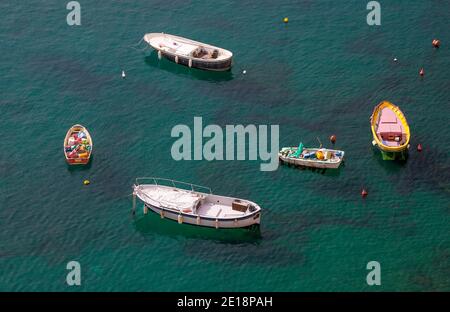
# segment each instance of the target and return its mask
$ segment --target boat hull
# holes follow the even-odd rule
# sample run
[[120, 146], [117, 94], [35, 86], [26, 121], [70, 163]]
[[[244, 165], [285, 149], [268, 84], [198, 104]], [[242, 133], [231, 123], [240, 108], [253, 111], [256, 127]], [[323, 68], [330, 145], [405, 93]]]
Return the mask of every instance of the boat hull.
[[91, 158], [80, 159], [82, 158], [69, 159], [71, 158], [66, 158], [66, 160], [67, 164], [72, 165], [87, 165], [89, 163], [90, 159]]
[[187, 224], [206, 227], [217, 228], [226, 228], [230, 229], [235, 228], [244, 228], [249, 227], [260, 224], [261, 212], [257, 211], [244, 217], [240, 217], [235, 219], [225, 218], [213, 218], [178, 212], [172, 210], [164, 207], [160, 207], [153, 205], [144, 202], [144, 213], [146, 208], [161, 216], [161, 218], [166, 218], [183, 224]]
[[[232, 65], [232, 59], [222, 60], [224, 61], [209, 62], [203, 61], [196, 59], [192, 59], [191, 68], [195, 68], [203, 70], [218, 71], [226, 71], [231, 69]], [[176, 55], [161, 51], [162, 56], [171, 61], [177, 64], [183, 65], [189, 68], [189, 58], [182, 56], [178, 56], [178, 62], [176, 59]]]
[[342, 162], [342, 160], [338, 162], [333, 163], [319, 162], [314, 162], [296, 158], [286, 157], [280, 155], [279, 158], [283, 163], [290, 164], [297, 166], [309, 167], [311, 168], [332, 169], [338, 169], [340, 165]]

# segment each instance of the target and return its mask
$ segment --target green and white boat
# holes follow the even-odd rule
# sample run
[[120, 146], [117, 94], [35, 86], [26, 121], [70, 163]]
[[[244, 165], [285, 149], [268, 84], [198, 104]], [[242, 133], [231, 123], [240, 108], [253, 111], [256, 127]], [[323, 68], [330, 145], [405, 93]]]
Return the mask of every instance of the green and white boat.
[[284, 147], [280, 150], [279, 154], [279, 158], [281, 162], [298, 166], [327, 169], [337, 169], [343, 161], [345, 152], [340, 150], [336, 150], [319, 147], [320, 148], [305, 148], [301, 142], [298, 147]]

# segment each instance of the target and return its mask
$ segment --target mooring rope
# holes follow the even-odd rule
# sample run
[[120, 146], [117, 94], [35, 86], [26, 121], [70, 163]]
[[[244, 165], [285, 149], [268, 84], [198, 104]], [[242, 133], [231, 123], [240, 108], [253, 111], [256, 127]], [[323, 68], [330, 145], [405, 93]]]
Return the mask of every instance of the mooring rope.
[[138, 43], [134, 45], [128, 46], [128, 47], [136, 50], [142, 52], [148, 49], [150, 47], [148, 46], [144, 47], [143, 49], [139, 49], [138, 47], [142, 42], [144, 39], [144, 37], [142, 37]]

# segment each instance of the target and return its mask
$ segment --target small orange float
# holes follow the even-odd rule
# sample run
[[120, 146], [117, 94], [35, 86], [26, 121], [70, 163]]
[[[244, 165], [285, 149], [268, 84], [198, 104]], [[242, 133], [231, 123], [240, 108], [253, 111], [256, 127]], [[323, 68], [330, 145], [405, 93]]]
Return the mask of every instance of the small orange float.
[[421, 68], [419, 72], [419, 75], [423, 77], [425, 72], [424, 73], [424, 68]]
[[440, 40], [436, 39], [433, 39], [432, 43], [433, 47], [438, 48], [439, 48], [441, 43]]
[[362, 189], [361, 194], [361, 195], [363, 198], [367, 197], [368, 193], [366, 189]]
[[330, 141], [333, 145], [336, 141], [336, 134], [335, 136], [334, 134], [330, 136]]

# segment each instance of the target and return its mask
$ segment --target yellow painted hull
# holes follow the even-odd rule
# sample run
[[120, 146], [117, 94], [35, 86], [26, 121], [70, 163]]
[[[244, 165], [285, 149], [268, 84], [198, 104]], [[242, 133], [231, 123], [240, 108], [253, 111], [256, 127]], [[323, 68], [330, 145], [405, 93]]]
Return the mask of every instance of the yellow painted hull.
[[[394, 153], [401, 152], [405, 150], [409, 147], [410, 137], [410, 129], [406, 119], [399, 107], [387, 101], [383, 101], [375, 107], [371, 117], [371, 129], [373, 137], [375, 143], [381, 151]], [[382, 143], [382, 142], [378, 137], [376, 132], [377, 130], [377, 120], [378, 122], [380, 112], [386, 108], [387, 108], [394, 112], [397, 117], [402, 125], [406, 135], [406, 139], [404, 143], [398, 146], [388, 146]]]

